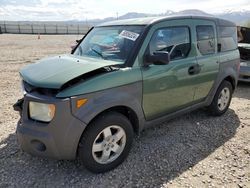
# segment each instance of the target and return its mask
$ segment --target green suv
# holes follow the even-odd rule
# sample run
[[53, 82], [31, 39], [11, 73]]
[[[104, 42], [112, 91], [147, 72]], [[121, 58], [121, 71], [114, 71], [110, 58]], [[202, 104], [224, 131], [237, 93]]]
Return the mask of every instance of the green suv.
[[21, 116], [17, 126], [17, 137], [22, 150], [34, 155], [39, 156], [70, 160], [78, 157], [89, 170], [96, 173], [108, 171], [122, 163], [129, 153], [133, 140], [134, 134], [138, 134], [145, 128], [159, 123], [187, 112], [203, 107], [207, 107], [213, 115], [221, 115], [226, 112], [230, 104], [232, 94], [236, 87], [240, 62], [239, 53], [237, 46], [237, 27], [231, 22], [211, 17], [193, 16], [172, 16], [163, 18], [142, 18], [116, 21], [103, 24], [92, 28], [77, 45], [70, 55], [61, 55], [40, 60], [36, 63], [24, 67], [20, 72], [24, 94], [24, 98], [20, 100], [14, 105], [14, 109], [19, 111]]

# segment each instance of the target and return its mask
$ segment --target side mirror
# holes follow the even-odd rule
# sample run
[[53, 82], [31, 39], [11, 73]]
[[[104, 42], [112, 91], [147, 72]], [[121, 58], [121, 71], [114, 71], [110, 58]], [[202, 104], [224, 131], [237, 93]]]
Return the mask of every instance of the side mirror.
[[80, 44], [82, 41], [84, 37], [82, 39], [76, 40], [74, 44], [71, 44], [70, 48], [71, 46], [71, 54], [73, 54], [76, 49]]
[[70, 45], [71, 50], [74, 50], [76, 47], [78, 43], [74, 43]]
[[157, 51], [159, 52], [154, 52], [153, 55], [146, 55], [144, 59], [145, 66], [146, 65], [151, 65], [149, 64], [160, 65], [165, 65], [169, 64], [170, 60], [170, 57], [168, 52], [167, 52]]
[[71, 46], [70, 46], [73, 51], [82, 40], [81, 38], [80, 40], [76, 40], [75, 43], [71, 44]]

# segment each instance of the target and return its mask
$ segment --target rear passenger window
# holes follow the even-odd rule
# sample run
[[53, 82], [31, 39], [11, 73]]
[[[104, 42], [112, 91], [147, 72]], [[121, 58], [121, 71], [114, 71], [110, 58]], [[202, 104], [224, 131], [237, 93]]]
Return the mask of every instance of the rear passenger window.
[[198, 26], [196, 27], [197, 35], [197, 47], [202, 55], [206, 55], [215, 53], [215, 35], [213, 26], [201, 25], [203, 26]]
[[231, 27], [219, 26], [218, 29], [218, 37], [219, 51], [223, 52], [237, 49], [237, 31], [236, 27]]
[[170, 55], [170, 59], [172, 60], [181, 59], [187, 57], [189, 53], [191, 47], [190, 40], [190, 35], [189, 28], [187, 27], [173, 27], [169, 28], [165, 28], [157, 30], [153, 35], [149, 44], [149, 50], [151, 55], [155, 52], [160, 51], [165, 51], [169, 53]]

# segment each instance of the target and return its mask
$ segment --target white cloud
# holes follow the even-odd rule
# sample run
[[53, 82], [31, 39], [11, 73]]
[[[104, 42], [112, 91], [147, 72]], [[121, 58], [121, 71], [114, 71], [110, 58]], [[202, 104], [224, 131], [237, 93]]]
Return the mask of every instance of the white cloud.
[[51, 20], [70, 20], [74, 19], [79, 20], [84, 20], [88, 19], [110, 17], [110, 16], [115, 17], [117, 12], [120, 15], [130, 12], [157, 13], [163, 13], [169, 10], [178, 11], [186, 9], [199, 9], [209, 13], [221, 12], [230, 9], [245, 9], [250, 10], [249, 0], [239, 0], [235, 1], [221, 0], [206, 0], [202, 1], [198, 0], [168, 0], [170, 1], [162, 0], [153, 0], [149, 1], [141, 0], [122, 0], [124, 1], [116, 0], [55, 0], [38, 0], [34, 1], [28, 0], [24, 0], [22, 5], [21, 1], [5, 1], [0, 6], [0, 20], [42, 20], [46, 21]]
[[3, 8], [0, 7], [0, 16], [3, 16], [7, 13], [5, 13]]

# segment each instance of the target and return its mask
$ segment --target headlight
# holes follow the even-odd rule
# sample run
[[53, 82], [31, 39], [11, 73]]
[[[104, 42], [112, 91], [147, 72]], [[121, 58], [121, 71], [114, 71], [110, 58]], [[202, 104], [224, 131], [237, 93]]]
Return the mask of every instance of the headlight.
[[31, 118], [35, 120], [46, 122], [50, 122], [53, 118], [55, 114], [55, 105], [51, 104], [47, 104], [35, 102], [29, 102], [29, 112], [30, 118]]

